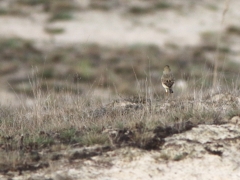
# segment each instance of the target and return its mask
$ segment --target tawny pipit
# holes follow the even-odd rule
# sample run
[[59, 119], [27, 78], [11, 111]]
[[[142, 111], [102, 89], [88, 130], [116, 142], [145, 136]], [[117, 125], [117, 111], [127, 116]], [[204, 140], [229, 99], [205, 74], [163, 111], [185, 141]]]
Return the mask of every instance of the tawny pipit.
[[171, 70], [169, 66], [170, 65], [166, 65], [164, 68], [162, 77], [161, 78], [162, 85], [165, 89], [166, 93], [173, 93], [172, 89], [173, 83], [174, 85], [174, 80], [173, 76], [171, 72]]

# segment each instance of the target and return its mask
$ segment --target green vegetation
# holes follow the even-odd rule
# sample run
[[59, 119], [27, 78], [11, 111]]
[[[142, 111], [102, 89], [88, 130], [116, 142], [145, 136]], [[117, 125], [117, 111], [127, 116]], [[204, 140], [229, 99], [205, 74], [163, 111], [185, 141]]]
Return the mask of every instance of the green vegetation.
[[240, 27], [235, 25], [232, 25], [228, 27], [226, 31], [228, 32], [226, 33], [233, 34], [239, 36], [240, 34]]
[[186, 154], [178, 154], [180, 155], [176, 155], [173, 160], [175, 161], [179, 161], [183, 159], [188, 155]]
[[[142, 45], [138, 44], [127, 47], [115, 48], [104, 47], [93, 44], [86, 44], [55, 48], [50, 51], [43, 51], [34, 46], [32, 42], [17, 38], [5, 39], [0, 40], [0, 58], [3, 60], [0, 68], [0, 74], [7, 75], [15, 72], [16, 76], [10, 79], [11, 90], [21, 93], [27, 93], [31, 92], [31, 86], [29, 86], [29, 79], [42, 79], [39, 83], [39, 88], [51, 90], [59, 91], [59, 88], [70, 92], [77, 91], [79, 83], [84, 90], [86, 86], [93, 84], [94, 88], [101, 87], [107, 87], [114, 91], [117, 90], [117, 93], [128, 95], [135, 95], [137, 94], [144, 95], [148, 87], [152, 88], [153, 96], [158, 97], [163, 93], [163, 89], [159, 87], [159, 77], [161, 73], [160, 68], [161, 70], [166, 63], [173, 67], [174, 75], [187, 82], [190, 93], [193, 89], [206, 90], [212, 86], [212, 73], [214, 65], [212, 59], [208, 58], [210, 53], [214, 55], [215, 49], [212, 43], [203, 41], [203, 44], [199, 46], [185, 49], [175, 49], [176, 53], [171, 55], [163, 52], [157, 46], [151, 45]], [[219, 48], [222, 55], [219, 66], [219, 81], [225, 87], [230, 87], [234, 84], [235, 90], [239, 87], [238, 68], [234, 62], [224, 60], [224, 55], [232, 52], [223, 46]], [[20, 67], [24, 68], [26, 73], [20, 78], [16, 75], [22, 71]], [[209, 33], [204, 33], [203, 37], [209, 40]], [[176, 71], [174, 67], [180, 67], [182, 71]]]
[[134, 6], [129, 8], [129, 12], [132, 14], [139, 15], [148, 13], [152, 11], [152, 7], [146, 7], [138, 6], [140, 7]]
[[49, 27], [44, 29], [46, 33], [47, 32], [49, 34], [60, 34], [64, 32], [64, 29], [62, 28], [51, 28]]
[[155, 6], [157, 9], [162, 9], [160, 10], [168, 9], [172, 7], [172, 4], [166, 1], [160, 1], [162, 2], [157, 2]]
[[60, 11], [62, 12], [57, 12], [51, 15], [51, 17], [49, 19], [50, 22], [57, 21], [64, 21], [71, 20], [73, 17], [72, 13], [68, 11]]
[[18, 0], [19, 3], [29, 5], [37, 5], [49, 2], [49, 0]]

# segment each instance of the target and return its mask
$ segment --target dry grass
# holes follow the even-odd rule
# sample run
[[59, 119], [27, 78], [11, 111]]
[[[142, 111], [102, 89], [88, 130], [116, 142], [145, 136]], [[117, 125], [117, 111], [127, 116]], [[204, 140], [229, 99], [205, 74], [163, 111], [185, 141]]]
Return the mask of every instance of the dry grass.
[[[105, 151], [120, 147], [130, 146], [148, 150], [160, 149], [164, 142], [164, 138], [174, 134], [186, 131], [200, 124], [219, 124], [227, 122], [229, 118], [239, 114], [239, 101], [237, 98], [238, 94], [233, 95], [225, 94], [219, 98], [215, 96], [201, 96], [194, 97], [194, 94], [185, 97], [158, 99], [154, 99], [151, 104], [138, 101], [134, 103], [131, 99], [127, 100], [120, 99], [106, 106], [99, 105], [97, 101], [91, 98], [91, 94], [78, 96], [69, 93], [41, 92], [37, 87], [38, 82], [31, 82], [32, 86], [34, 100], [32, 106], [27, 106], [23, 98], [21, 107], [0, 107], [0, 114], [1, 118], [0, 127], [1, 131], [0, 148], [0, 161], [1, 173], [5, 173], [9, 171], [18, 171], [33, 170], [49, 166], [49, 161], [60, 159], [62, 155], [57, 156], [58, 152], [68, 150], [74, 147], [92, 146], [97, 144], [106, 147]], [[100, 154], [98, 149], [90, 152], [86, 151], [66, 155], [71, 161], [77, 158], [86, 158]], [[185, 154], [180, 154], [172, 159], [178, 161], [185, 158]], [[159, 158], [166, 160], [170, 158], [166, 155]], [[127, 105], [122, 105], [127, 102]]]
[[[21, 106], [0, 106], [0, 172], [4, 173], [10, 170], [16, 171], [31, 170], [48, 166], [47, 162], [59, 157], [47, 155], [75, 147], [91, 146], [98, 144], [112, 148], [131, 146], [148, 150], [160, 149], [164, 142], [165, 137], [188, 130], [200, 124], [219, 124], [224, 123], [234, 116], [239, 115], [239, 71], [236, 63], [224, 61], [225, 55], [231, 53], [227, 44], [220, 46], [220, 41], [227, 41], [230, 35], [239, 36], [239, 27], [231, 26], [225, 31], [221, 32], [221, 37], [215, 36], [216, 32], [206, 32], [202, 34], [202, 44], [195, 47], [178, 48], [174, 45], [169, 44], [175, 53], [167, 54], [154, 45], [133, 45], [129, 47], [112, 48], [91, 44], [77, 45], [50, 49], [50, 51], [36, 48], [32, 42], [16, 38], [10, 39], [0, 39], [0, 57], [1, 61], [0, 74], [9, 84], [9, 89], [16, 94]], [[43, 5], [45, 11], [50, 13], [49, 21], [64, 20], [69, 20], [73, 18], [71, 13], [77, 8], [73, 5], [73, 1], [19, 0], [18, 3], [31, 6]], [[177, 89], [172, 97], [165, 97], [164, 93], [159, 84], [160, 70], [166, 63], [173, 67], [174, 75], [188, 84], [186, 89]], [[175, 7], [165, 2], [153, 1], [157, 6], [152, 5], [148, 7], [137, 6], [129, 7], [127, 11], [136, 15], [140, 15], [158, 10], [163, 10]], [[106, 90], [111, 89], [109, 104], [105, 105], [102, 101], [93, 96], [93, 91], [100, 88]], [[108, 10], [115, 6], [106, 1], [91, 1], [90, 8]], [[224, 94], [219, 98], [211, 92], [212, 80], [220, 85], [216, 92]], [[47, 28], [44, 30], [50, 34], [62, 33], [65, 29], [53, 28]], [[134, 102], [128, 98], [127, 102], [123, 97], [136, 96], [142, 101]], [[176, 161], [184, 159], [186, 154], [178, 154], [172, 159]], [[1, 9], [0, 14], [13, 14], [18, 12]], [[169, 156], [164, 154], [159, 158], [169, 160]], [[214, 61], [208, 57], [215, 54], [217, 56]], [[40, 151], [48, 153], [40, 155]], [[22, 76], [23, 69], [26, 73]], [[216, 42], [218, 38], [217, 47], [216, 52]], [[149, 103], [144, 103], [146, 99]]]
[[[223, 32], [223, 28], [221, 27], [221, 29], [217, 37], [216, 51], [215, 55], [214, 64], [213, 81], [213, 88], [216, 89], [217, 89], [218, 81], [219, 83], [218, 78], [218, 69], [220, 58], [219, 49], [221, 41], [222, 43]], [[230, 0], [227, 0], [225, 3], [225, 7], [222, 14], [221, 22], [221, 26], [224, 26], [223, 25], [226, 13], [228, 12], [229, 8]]]
[[[175, 49], [175, 53], [168, 54], [164, 52], [156, 46], [152, 45], [134, 45], [127, 47], [112, 48], [99, 46], [94, 44], [87, 44], [56, 48], [50, 48], [46, 50], [37, 49], [32, 42], [16, 38], [10, 39], [2, 39], [0, 42], [0, 57], [2, 60], [2, 65], [0, 71], [2, 78], [7, 78], [11, 90], [18, 93], [23, 94], [33, 95], [29, 81], [34, 76], [38, 79], [42, 79], [38, 87], [43, 91], [67, 92], [77, 94], [86, 92], [89, 87], [96, 88], [109, 89], [112, 94], [119, 94], [127, 96], [139, 94], [143, 97], [150, 92], [152, 97], [162, 97], [164, 93], [163, 89], [160, 87], [159, 78], [161, 74], [161, 70], [165, 64], [169, 64], [173, 69], [174, 75], [186, 83], [190, 92], [194, 89], [206, 90], [212, 86], [212, 82], [214, 63], [211, 57], [214, 55], [215, 51], [214, 41], [210, 41], [211, 33], [203, 33], [203, 41], [201, 45], [189, 48]], [[224, 60], [226, 55], [232, 52], [225, 48], [227, 45], [219, 48], [219, 55], [223, 56], [218, 66], [219, 74], [218, 80], [222, 87], [231, 87], [233, 83], [238, 87], [239, 82], [238, 73], [238, 69], [236, 63]], [[184, 90], [176, 86], [176, 93], [181, 94], [182, 91], [187, 94]], [[35, 66], [38, 70], [33, 73], [31, 73]], [[176, 71], [175, 67], [179, 67], [181, 71]], [[24, 68], [25, 73], [21, 73]]]
[[[219, 124], [224, 123], [230, 118], [239, 114], [239, 92], [239, 79], [236, 75], [239, 71], [235, 63], [218, 60], [217, 66], [210, 56], [216, 53], [216, 37], [213, 36], [214, 32], [204, 32], [201, 45], [195, 47], [175, 48], [175, 53], [167, 54], [154, 45], [133, 45], [129, 47], [112, 48], [104, 47], [94, 44], [77, 45], [46, 50], [37, 49], [32, 42], [16, 38], [12, 39], [1, 39], [0, 44], [0, 57], [3, 62], [0, 68], [0, 73], [10, 85], [10, 89], [18, 96], [21, 106], [7, 106], [1, 105], [0, 110], [0, 153], [0, 165], [5, 164], [13, 170], [19, 170], [26, 161], [30, 163], [49, 160], [48, 156], [39, 156], [38, 151], [58, 152], [63, 149], [68, 149], [74, 146], [89, 146], [98, 144], [115, 148], [125, 146], [131, 146], [149, 150], [161, 148], [165, 137], [188, 130], [200, 124]], [[160, 87], [159, 79], [161, 72], [158, 71], [166, 64], [172, 65], [174, 75], [187, 84], [187, 89], [180, 90], [176, 88], [175, 94], [171, 97], [165, 97], [164, 92]], [[75, 9], [70, 2], [42, 1], [28, 1], [19, 1], [24, 4], [36, 5], [45, 3], [45, 10], [52, 13], [50, 20], [60, 20], [72, 18], [70, 12]], [[110, 89], [110, 104], [106, 105], [93, 96], [93, 90], [101, 88], [105, 90]], [[213, 76], [221, 86], [217, 93], [223, 93], [223, 96], [214, 95], [211, 91]], [[230, 27], [222, 37], [227, 39], [229, 34], [239, 35], [237, 27]], [[229, 53], [229, 48], [218, 46], [217, 55], [219, 57]], [[137, 14], [147, 13], [150, 9], [134, 8], [129, 12]], [[105, 0], [104, 6], [99, 7], [98, 3], [92, 3], [93, 8], [110, 8]], [[50, 33], [61, 33], [63, 29], [44, 29]], [[185, 154], [179, 154], [173, 159], [177, 161], [185, 158]], [[121, 97], [137, 96], [138, 102]], [[170, 8], [168, 4], [159, 4], [158, 9]], [[26, 73], [23, 77], [19, 78], [23, 68]], [[168, 160], [167, 155], [160, 158]], [[116, 96], [120, 98], [115, 102]], [[178, 67], [180, 71], [173, 68]]]
[[[19, 137], [24, 136], [24, 146], [28, 146], [30, 143], [34, 143], [37, 148], [49, 146], [57, 142], [65, 144], [69, 144], [80, 143], [80, 146], [98, 144], [109, 144], [107, 135], [102, 132], [106, 129], [126, 129], [131, 131], [134, 135], [132, 140], [136, 146], [145, 146], [141, 144], [151, 135], [154, 135], [154, 131], [158, 127], [166, 128], [167, 127], [173, 127], [175, 132], [182, 132], [190, 121], [194, 127], [199, 124], [211, 124], [222, 123], [230, 114], [233, 116], [232, 108], [236, 113], [237, 99], [229, 99], [223, 100], [222, 104], [218, 104], [211, 99], [212, 95], [208, 96], [204, 95], [201, 97], [199, 92], [196, 92], [197, 96], [193, 94], [188, 97], [180, 97], [168, 100], [164, 99], [154, 100], [151, 105], [139, 103], [134, 103], [123, 107], [119, 107], [115, 105], [107, 106], [99, 105], [96, 100], [91, 99], [91, 95], [76, 95], [67, 93], [43, 92], [38, 88], [38, 83], [31, 82], [34, 100], [32, 106], [27, 106], [24, 99], [22, 100], [22, 106], [16, 108], [12, 107], [1, 107], [1, 136], [5, 139], [9, 138], [9, 142], [15, 141], [13, 149], [18, 148], [14, 146], [19, 142]], [[224, 105], [229, 106], [227, 109]]]

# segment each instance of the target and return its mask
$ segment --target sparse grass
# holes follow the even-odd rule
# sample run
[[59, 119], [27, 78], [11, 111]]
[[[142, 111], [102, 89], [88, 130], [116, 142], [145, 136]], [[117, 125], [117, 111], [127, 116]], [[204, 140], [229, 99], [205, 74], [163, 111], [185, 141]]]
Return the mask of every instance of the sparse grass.
[[[0, 40], [0, 55], [5, 67], [14, 64], [7, 72], [0, 68], [0, 72], [3, 78], [13, 72], [17, 74], [13, 79], [9, 80], [12, 89], [18, 96], [21, 105], [16, 107], [0, 108], [0, 117], [1, 137], [0, 144], [4, 151], [15, 154], [20, 152], [26, 154], [30, 151], [36, 151], [49, 148], [53, 151], [58, 151], [62, 145], [69, 147], [76, 145], [80, 147], [96, 145], [97, 144], [116, 147], [131, 146], [148, 150], [161, 148], [165, 137], [188, 130], [200, 124], [221, 124], [223, 120], [237, 114], [233, 105], [237, 104], [235, 100], [230, 102], [231, 106], [224, 102], [227, 107], [210, 99], [214, 95], [209, 92], [210, 76], [202, 70], [213, 71], [213, 63], [204, 56], [206, 48], [200, 47], [195, 47], [181, 50], [176, 48], [176, 53], [170, 55], [153, 45], [141, 45], [137, 44], [129, 47], [116, 48], [103, 47], [95, 44], [85, 45], [77, 45], [52, 49], [48, 51], [39, 50], [30, 42], [19, 38]], [[115, 107], [110, 108], [102, 107], [103, 102], [99, 102], [92, 95], [92, 90], [99, 87], [111, 89], [120, 95], [129, 96], [130, 92], [135, 95], [142, 95], [146, 97], [147, 88], [153, 89], [151, 96], [154, 101], [150, 111], [144, 106], [135, 107], [132, 103], [127, 108]], [[160, 71], [166, 63], [173, 65], [174, 76], [184, 79], [188, 84], [188, 90], [182, 93], [176, 92], [173, 97], [166, 98], [160, 86], [159, 79]], [[226, 86], [233, 96], [238, 96], [239, 80], [233, 78], [238, 72], [237, 65], [230, 63], [226, 63], [219, 68], [224, 75], [220, 80], [223, 86]], [[17, 79], [18, 67], [22, 67], [28, 74], [22, 79]], [[115, 130], [116, 134], [102, 133], [108, 128]], [[172, 159], [177, 161], [183, 159], [185, 155], [177, 155]], [[181, 67], [184, 73], [175, 71], [174, 67]], [[19, 147], [19, 138], [23, 134], [23, 143]], [[161, 159], [170, 159], [168, 155], [162, 155]], [[115, 99], [111, 93], [108, 102]], [[31, 104], [27, 105], [27, 94]], [[38, 71], [34, 72], [32, 67], [37, 67]], [[8, 162], [17, 161], [9, 158]], [[20, 161], [26, 159], [25, 155]], [[233, 84], [235, 90], [232, 92]]]
[[29, 5], [37, 5], [41, 4], [46, 3], [49, 1], [47, 0], [18, 0], [19, 3]]
[[2, 39], [0, 43], [1, 50], [9, 49], [12, 50], [20, 50], [18, 49], [23, 48], [24, 50], [24, 48], [32, 46], [31, 42], [30, 41], [26, 41], [22, 39], [18, 38], [11, 38], [9, 39]]
[[216, 11], [220, 8], [215, 4], [210, 3], [205, 6], [210, 10], [215, 11]]
[[76, 143], [79, 141], [80, 137], [77, 137], [81, 135], [75, 128], [70, 128], [68, 129], [64, 129], [59, 132], [59, 137], [58, 137], [62, 142], [71, 144]]
[[84, 59], [82, 60], [76, 65], [74, 69], [75, 69], [76, 74], [78, 74], [79, 78], [84, 81], [88, 81], [95, 77], [96, 77], [94, 73], [94, 69], [91, 64], [89, 60], [84, 60]]
[[54, 144], [54, 139], [52, 137], [42, 136], [40, 136], [40, 135], [36, 137], [32, 136], [34, 137], [29, 137], [24, 140], [24, 146], [33, 146], [30, 148], [38, 149], [39, 147], [39, 149], [47, 147], [49, 147]]
[[232, 25], [228, 27], [226, 31], [227, 33], [237, 35], [239, 36], [240, 34], [240, 26]]
[[67, 0], [69, 1], [61, 0], [54, 0], [49, 2], [50, 10], [54, 11], [55, 12], [59, 12], [72, 11], [77, 9], [77, 7], [75, 3], [74, 4], [74, 0]]
[[104, 145], [109, 144], [107, 135], [104, 135], [100, 133], [95, 133], [91, 132], [89, 133], [88, 133], [81, 138], [81, 143], [84, 145], [89, 146], [99, 144]]
[[[88, 106], [84, 104], [85, 98], [66, 97], [62, 94], [50, 99], [49, 98], [45, 99], [45, 96], [50, 97], [50, 94], [43, 94], [38, 90], [33, 92], [35, 99], [34, 108], [12, 109], [10, 114], [5, 114], [4, 110], [1, 111], [1, 117], [5, 118], [1, 122], [2, 129], [1, 134], [4, 137], [14, 137], [20, 134], [24, 135], [24, 142], [25, 146], [32, 144], [37, 147], [43, 147], [50, 146], [56, 143], [70, 144], [79, 143], [82, 145], [109, 144], [108, 139], [106, 134], [102, 133], [105, 128], [109, 127], [128, 130], [131, 135], [130, 141], [137, 146], [144, 148], [154, 135], [155, 127], [170, 127], [172, 128], [171, 132], [176, 133], [184, 131], [191, 121], [193, 126], [200, 124], [208, 124], [221, 123], [222, 119], [229, 114], [233, 114], [231, 110], [219, 112], [219, 105], [210, 101], [205, 100], [206, 102], [198, 100], [183, 100], [177, 99], [176, 101], [170, 102], [170, 107], [160, 110], [156, 106], [152, 113], [146, 113], [145, 109], [134, 110], [134, 108], [129, 110], [123, 111], [115, 114], [107, 112], [107, 114], [94, 117], [82, 116], [87, 112]], [[138, 121], [142, 119], [141, 123]], [[92, 105], [90, 107], [92, 110]]]
[[205, 44], [209, 44], [215, 47], [215, 49], [217, 48], [213, 45], [215, 45], [217, 41], [217, 33], [212, 31], [205, 31], [201, 33], [201, 36], [202, 40]]
[[[116, 147], [131, 146], [148, 150], [151, 149], [159, 149], [164, 142], [163, 139], [167, 136], [189, 130], [189, 122], [191, 123], [190, 128], [200, 124], [219, 124], [224, 118], [229, 117], [229, 114], [234, 115], [236, 111], [233, 113], [231, 108], [227, 110], [221, 110], [222, 105], [217, 102], [215, 103], [207, 98], [192, 98], [192, 100], [187, 98], [181, 99], [177, 98], [168, 102], [171, 106], [165, 106], [166, 100], [158, 100], [162, 105], [152, 104], [153, 107], [151, 113], [146, 109], [138, 109], [129, 107], [128, 109], [115, 109], [118, 112], [113, 113], [114, 109], [106, 109], [106, 114], [93, 116], [86, 115], [93, 109], [100, 108], [98, 104], [92, 100], [90, 106], [87, 100], [90, 96], [84, 97], [79, 97], [72, 94], [70, 96], [64, 93], [56, 94], [52, 92], [43, 93], [38, 87], [38, 83], [31, 82], [34, 100], [33, 107], [29, 108], [23, 105], [24, 108], [8, 108], [9, 114], [2, 107], [0, 112], [1, 116], [1, 137], [0, 146], [9, 153], [4, 157], [0, 157], [0, 162], [4, 162], [11, 167], [16, 163], [20, 166], [27, 166], [21, 162], [35, 162], [44, 161], [45, 156], [39, 155], [38, 151], [45, 149], [51, 149], [52, 155], [62, 149], [61, 144], [68, 146], [63, 148], [68, 149], [72, 145], [76, 145], [81, 147], [99, 144], [105, 146], [112, 146]], [[172, 157], [164, 153], [157, 159], [179, 161], [185, 158], [186, 154], [179, 154]], [[113, 129], [117, 129], [117, 134], [112, 137], [107, 133], [102, 132], [109, 127]], [[77, 156], [78, 158], [88, 156], [87, 152]], [[19, 137], [22, 133], [23, 137], [23, 142], [21, 146]]]
[[4, 15], [8, 15], [8, 13], [9, 13], [7, 9], [3, 8], [0, 8], [0, 16]]
[[27, 12], [26, 9], [23, 8], [18, 6], [18, 4], [13, 4], [9, 7], [0, 7], [0, 16], [20, 16], [25, 17], [29, 15], [30, 13], [31, 12]]
[[170, 156], [164, 153], [162, 153], [160, 157], [161, 159], [166, 160], [166, 161], [170, 159]]
[[134, 6], [129, 8], [129, 12], [132, 14], [139, 15], [145, 14], [151, 12], [153, 9], [150, 7], [144, 7], [138, 6]]
[[[177, 123], [181, 122], [180, 123], [178, 126], [179, 131], [180, 130], [185, 128], [186, 122], [190, 121], [191, 122], [195, 125], [209, 123], [213, 123], [214, 120], [216, 120], [215, 123], [217, 123], [217, 121], [221, 122], [221, 116], [218, 111], [213, 108], [208, 109], [207, 107], [206, 109], [206, 104], [201, 102], [193, 101], [194, 102], [189, 102], [188, 105], [179, 103], [176, 104], [177, 108], [176, 106], [173, 111], [166, 116], [168, 122], [173, 124], [177, 122]], [[210, 103], [209, 106], [212, 106]]]
[[239, 108], [235, 106], [236, 107], [233, 107], [229, 112], [228, 110], [227, 117], [229, 119], [230, 119], [235, 116], [240, 116], [240, 109]]
[[73, 19], [73, 17], [72, 12], [68, 11], [60, 11], [62, 12], [57, 12], [52, 14], [49, 19], [50, 22], [57, 21], [67, 21]]
[[[209, 54], [213, 54], [215, 50], [212, 39], [210, 43], [203, 41], [202, 46], [185, 49], [172, 49], [177, 52], [174, 54], [168, 54], [163, 52], [157, 47], [153, 45], [144, 45], [138, 44], [127, 47], [117, 48], [113, 48], [105, 47], [93, 44], [77, 45], [51, 49], [51, 51], [43, 51], [36, 48], [32, 42], [16, 38], [4, 39], [0, 40], [0, 58], [4, 61], [0, 69], [0, 74], [8, 75], [13, 72], [17, 75], [9, 81], [11, 88], [19, 93], [25, 93], [29, 94], [29, 79], [31, 76], [31, 67], [38, 67], [38, 78], [43, 78], [45, 82], [41, 87], [46, 89], [46, 85], [57, 91], [61, 89], [69, 90], [74, 89], [81, 83], [84, 87], [87, 84], [94, 84], [94, 88], [100, 86], [109, 88], [114, 91], [117, 89], [119, 94], [132, 95], [139, 93], [145, 94], [146, 89], [146, 80], [151, 80], [151, 84], [153, 91], [153, 96], [157, 97], [165, 91], [159, 87], [161, 71], [159, 69], [163, 68], [164, 64], [169, 64], [173, 69], [174, 75], [185, 81], [189, 87], [200, 88], [204, 90], [208, 89], [212, 83], [211, 81], [213, 74], [211, 73], [214, 67], [212, 58], [209, 58]], [[237, 77], [238, 71], [236, 64], [222, 60], [220, 60], [219, 69], [221, 73], [219, 80], [225, 86], [232, 86], [232, 81], [236, 82], [235, 85], [239, 85]], [[219, 48], [219, 50], [223, 57], [232, 51], [225, 45]], [[17, 74], [20, 72], [22, 66], [27, 73], [19, 79]], [[204, 39], [211, 39], [212, 35], [209, 37], [208, 33], [204, 33]], [[174, 67], [181, 67], [182, 71], [176, 71]], [[161, 58], [161, 63], [158, 62]]]
[[49, 11], [55, 11], [56, 13], [56, 11], [60, 12], [58, 11], [72, 10], [76, 9], [76, 7], [73, 0], [67, 0], [69, 1], [61, 0], [49, 0], [51, 1], [47, 0], [17, 0], [17, 3], [25, 5], [34, 6], [40, 5], [44, 5], [46, 9], [47, 7]]
[[155, 6], [156, 8], [161, 10], [168, 9], [172, 7], [172, 4], [166, 1], [161, 1], [163, 2], [157, 2]]
[[163, 1], [159, 2], [152, 2], [148, 4], [149, 3], [143, 4], [135, 5], [128, 7], [128, 12], [132, 14], [133, 15], [142, 15], [156, 12], [164, 10], [168, 10], [174, 7], [174, 5], [173, 4], [166, 1]]
[[52, 28], [48, 27], [44, 29], [46, 33], [47, 32], [49, 34], [60, 34], [64, 33], [64, 28]]
[[179, 161], [183, 159], [187, 156], [187, 152], [186, 154], [182, 153], [184, 154], [179, 154], [174, 157], [173, 160], [175, 161]]
[[106, 0], [91, 0], [89, 6], [90, 7], [93, 9], [106, 11], [111, 9], [111, 2], [110, 2]]

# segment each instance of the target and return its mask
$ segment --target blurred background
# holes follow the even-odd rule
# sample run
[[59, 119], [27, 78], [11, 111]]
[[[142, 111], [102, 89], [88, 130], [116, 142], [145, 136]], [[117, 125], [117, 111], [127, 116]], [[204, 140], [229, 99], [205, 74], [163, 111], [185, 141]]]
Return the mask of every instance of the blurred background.
[[191, 0], [0, 0], [0, 105], [19, 104], [19, 98], [28, 100], [35, 97], [37, 91], [41, 91], [42, 95], [46, 95], [50, 92], [83, 96], [88, 95], [101, 101], [105, 101], [119, 97], [145, 95], [158, 98], [164, 96], [164, 90], [161, 85], [160, 80], [163, 68], [166, 64], [170, 65], [176, 80], [174, 91], [174, 95], [187, 94], [196, 90], [205, 91], [212, 87], [215, 61], [217, 58], [218, 62], [217, 90], [227, 89], [238, 92], [239, 86], [240, 38], [240, 1], [218, 0], [201, 0], [197, 1]]

